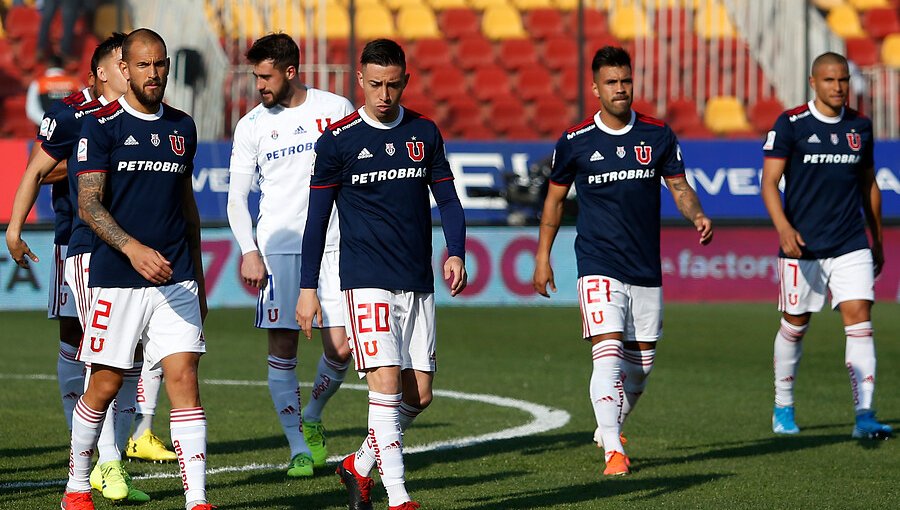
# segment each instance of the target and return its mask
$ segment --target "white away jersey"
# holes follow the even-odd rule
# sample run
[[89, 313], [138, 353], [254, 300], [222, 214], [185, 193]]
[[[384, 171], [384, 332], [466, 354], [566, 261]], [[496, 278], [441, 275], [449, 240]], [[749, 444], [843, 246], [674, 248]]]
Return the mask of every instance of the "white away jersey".
[[[253, 175], [258, 169], [261, 194], [256, 235], [261, 254], [299, 254], [307, 218], [310, 178], [315, 158], [314, 153], [315, 143], [328, 125], [349, 115], [355, 110], [346, 98], [321, 90], [308, 88], [305, 103], [293, 108], [285, 108], [279, 105], [269, 108], [260, 104], [243, 117], [236, 126], [229, 172]], [[326, 240], [326, 250], [338, 249], [339, 233], [336, 209], [331, 214]]]

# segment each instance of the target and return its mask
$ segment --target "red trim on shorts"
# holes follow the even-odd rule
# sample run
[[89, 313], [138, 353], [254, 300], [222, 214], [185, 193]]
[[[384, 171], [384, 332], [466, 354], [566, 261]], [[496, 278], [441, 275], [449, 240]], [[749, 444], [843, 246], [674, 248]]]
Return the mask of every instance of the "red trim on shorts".
[[347, 317], [350, 322], [350, 328], [351, 334], [349, 340], [352, 340], [354, 347], [353, 351], [356, 365], [358, 371], [365, 369], [365, 364], [361, 354], [361, 347], [359, 343], [358, 334], [356, 330], [356, 320], [354, 312], [353, 299], [353, 289], [349, 289], [345, 291], [345, 295], [348, 309]]

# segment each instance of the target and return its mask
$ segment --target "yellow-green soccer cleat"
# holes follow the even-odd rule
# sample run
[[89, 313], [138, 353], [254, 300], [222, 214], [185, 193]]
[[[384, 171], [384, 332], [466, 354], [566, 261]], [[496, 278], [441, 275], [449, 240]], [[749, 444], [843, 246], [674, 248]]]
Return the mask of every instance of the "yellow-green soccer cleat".
[[303, 431], [306, 442], [311, 451], [314, 467], [325, 467], [328, 453], [326, 442], [324, 425], [320, 422], [303, 422]]
[[90, 474], [89, 479], [92, 489], [99, 491], [102, 491], [102, 483], [103, 479], [99, 463], [95, 465]]
[[173, 452], [167, 449], [161, 439], [154, 434], [148, 428], [137, 440], [129, 439], [126, 449], [127, 458], [155, 462], [172, 462], [177, 460], [177, 455]]
[[102, 482], [100, 490], [104, 498], [114, 501], [126, 500], [130, 502], [148, 502], [151, 498], [145, 493], [137, 489], [133, 488], [131, 478], [125, 470], [121, 461], [109, 461], [100, 465], [100, 471], [102, 478]]
[[287, 471], [287, 475], [290, 477], [312, 477], [314, 473], [313, 466], [313, 458], [308, 454], [302, 453], [296, 455], [292, 458]]

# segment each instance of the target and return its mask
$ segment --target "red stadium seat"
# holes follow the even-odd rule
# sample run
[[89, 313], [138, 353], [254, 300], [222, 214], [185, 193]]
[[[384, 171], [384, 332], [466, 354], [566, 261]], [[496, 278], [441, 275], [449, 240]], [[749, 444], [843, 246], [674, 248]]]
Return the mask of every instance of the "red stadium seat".
[[681, 139], [708, 139], [715, 138], [715, 135], [701, 122], [696, 124], [687, 125], [678, 129], [673, 129], [678, 137]]
[[484, 125], [483, 118], [480, 104], [473, 97], [466, 95], [462, 95], [451, 98], [447, 101], [447, 118], [445, 123], [448, 130], [454, 138], [461, 138], [465, 137], [465, 133], [475, 125]]
[[430, 82], [429, 92], [435, 101], [443, 101], [450, 98], [466, 94], [466, 80], [461, 70], [456, 67], [450, 66], [433, 69], [430, 78]]
[[[356, 60], [355, 56], [351, 59], [349, 52], [349, 43], [347, 39], [339, 38], [334, 39], [327, 39], [326, 44], [326, 57], [329, 64], [347, 64]], [[361, 48], [357, 48], [358, 52]]]
[[521, 99], [528, 101], [542, 97], [554, 95], [552, 84], [552, 77], [545, 67], [538, 66], [521, 69], [517, 75], [517, 82], [516, 91]]
[[574, 38], [567, 36], [557, 36], [549, 39], [545, 41], [543, 54], [544, 58], [543, 61], [550, 70], [555, 71], [561, 71], [564, 69], [576, 67], [578, 64], [578, 45]]
[[481, 35], [469, 37], [459, 40], [457, 44], [456, 61], [461, 68], [467, 71], [471, 71], [479, 68], [496, 64], [496, 60], [494, 47], [492, 43]]
[[491, 103], [489, 108], [488, 123], [498, 135], [504, 136], [509, 132], [522, 126], [528, 123], [525, 109], [521, 101], [512, 97], [507, 96], [497, 98]]
[[535, 109], [532, 124], [537, 132], [543, 137], [555, 139], [561, 135], [568, 127], [572, 125], [572, 119], [567, 105], [563, 100], [551, 95], [539, 98], [535, 102]]
[[877, 64], [879, 60], [879, 52], [877, 44], [871, 39], [867, 37], [861, 37], [859, 38], [849, 38], [845, 40], [846, 48], [846, 57], [860, 67], [867, 67]]
[[477, 13], [470, 9], [448, 9], [440, 13], [439, 26], [446, 37], [452, 40], [458, 40], [465, 37], [470, 37], [477, 34], [481, 34], [480, 22]]
[[880, 40], [893, 33], [900, 33], [900, 19], [898, 19], [898, 12], [893, 8], [874, 8], [863, 12], [862, 24], [865, 31], [870, 37]]
[[[558, 80], [557, 94], [563, 99], [570, 102], [574, 102], [578, 100], [578, 92], [579, 88], [578, 75], [579, 69], [575, 68], [567, 68], [562, 70]], [[592, 77], [590, 69], [586, 68], [584, 71], [584, 85], [585, 95], [595, 103], [597, 99], [593, 97], [592, 86]], [[595, 109], [594, 104], [592, 104], [591, 109]]]
[[0, 107], [0, 118], [2, 118], [2, 131], [9, 136], [19, 138], [33, 138], [37, 132], [37, 127], [27, 118], [25, 109], [26, 99], [24, 94], [21, 94], [4, 98]]
[[611, 34], [605, 34], [596, 36], [590, 38], [586, 38], [584, 49], [586, 62], [588, 65], [597, 51], [603, 47], [608, 46], [622, 47], [629, 51], [629, 53], [633, 54], [632, 47], [634, 45], [624, 43]]
[[[613, 35], [609, 31], [608, 19], [606, 13], [600, 10], [586, 8], [584, 11], [584, 33], [586, 39], [594, 39]], [[577, 12], [572, 12], [569, 19], [569, 22], [566, 27], [566, 32], [574, 37], [578, 32], [578, 21]]]
[[694, 18], [686, 9], [671, 8], [673, 9], [661, 9], [655, 12], [655, 33], [661, 37], [664, 33], [667, 39], [672, 40], [678, 40], [693, 32], [690, 21]]
[[412, 59], [424, 70], [431, 70], [440, 67], [452, 65], [452, 56], [449, 43], [444, 39], [422, 39], [415, 43], [415, 45], [407, 45], [414, 47], [414, 51], [410, 51]]
[[41, 18], [40, 12], [34, 8], [21, 6], [10, 8], [6, 16], [5, 25], [8, 38], [16, 40], [28, 37], [36, 38], [38, 34]]
[[524, 19], [524, 23], [526, 30], [531, 37], [538, 40], [545, 40], [552, 37], [561, 36], [565, 35], [565, 25], [562, 12], [556, 9], [534, 9], [525, 13]]
[[664, 119], [671, 126], [674, 131], [678, 132], [683, 129], [694, 126], [703, 126], [703, 122], [697, 110], [697, 106], [693, 99], [685, 98], [674, 98], [669, 101]]
[[513, 127], [504, 133], [504, 137], [509, 140], [525, 141], [536, 140], [541, 138], [540, 134], [533, 129], [529, 124], [525, 123]]
[[499, 59], [500, 65], [511, 71], [520, 69], [524, 67], [533, 66], [538, 63], [537, 52], [534, 43], [529, 39], [505, 39], [500, 42]]
[[777, 98], [767, 98], [756, 102], [750, 109], [749, 114], [749, 121], [757, 133], [764, 133], [771, 129], [777, 118], [785, 109], [782, 103]]
[[429, 118], [437, 124], [439, 128], [443, 128], [447, 121], [446, 113], [441, 111], [430, 97], [423, 93], [411, 93], [407, 90], [402, 97], [401, 102], [404, 107], [419, 113], [424, 116]]
[[481, 67], [475, 71], [472, 86], [472, 95], [477, 99], [483, 101], [489, 101], [495, 98], [509, 95], [510, 91], [510, 86], [509, 73], [497, 65]]
[[634, 99], [632, 105], [632, 109], [637, 112], [652, 117], [658, 117], [658, 115], [655, 104], [649, 101], [641, 99]]

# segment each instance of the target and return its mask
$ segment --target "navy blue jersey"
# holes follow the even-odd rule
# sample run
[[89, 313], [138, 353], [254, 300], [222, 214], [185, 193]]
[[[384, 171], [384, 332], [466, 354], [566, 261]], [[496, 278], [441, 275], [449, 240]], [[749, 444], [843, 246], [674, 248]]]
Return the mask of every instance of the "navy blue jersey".
[[[59, 117], [70, 114], [74, 108], [84, 104], [91, 99], [87, 88], [52, 103], [43, 117], [36, 140], [41, 142], [43, 150], [54, 159], [60, 161], [67, 158], [71, 153], [80, 129], [76, 125], [73, 131], [66, 127], [61, 127]], [[65, 179], [51, 185], [51, 201], [54, 212], [54, 243], [58, 245], [67, 245], [70, 241], [70, 236], [73, 226], [74, 210], [70, 199], [69, 184]], [[69, 145], [68, 154], [60, 156], [60, 147], [64, 145]], [[55, 145], [52, 150], [47, 144]]]
[[814, 102], [806, 104], [782, 113], [769, 133], [764, 146], [764, 157], [785, 159], [784, 212], [789, 222], [800, 234], [807, 246], [801, 246], [802, 259], [818, 259], [836, 257], [856, 250], [868, 248], [859, 179], [863, 172], [874, 166], [872, 122], [854, 110], [845, 107], [840, 117], [828, 117], [815, 110]]
[[402, 109], [397, 120], [389, 124], [382, 124], [369, 118], [361, 109], [329, 127], [319, 139], [316, 146], [316, 158], [311, 183], [312, 189], [328, 187], [338, 188], [336, 201], [340, 227], [340, 276], [342, 289], [373, 288], [430, 293], [434, 291], [429, 186], [439, 182], [453, 180], [453, 176], [445, 154], [444, 142], [436, 124], [411, 110]]
[[633, 112], [631, 122], [622, 129], [614, 130], [600, 122], [599, 114], [569, 129], [556, 143], [550, 179], [552, 184], [566, 186], [575, 185], [579, 207], [576, 228], [575, 250], [579, 276], [594, 275], [609, 276], [628, 284], [653, 287], [662, 285], [660, 257], [660, 210], [661, 178], [684, 175], [684, 167], [676, 136], [662, 121]]
[[[173, 276], [167, 284], [194, 279], [194, 271], [188, 245], [183, 207], [184, 180], [190, 178], [197, 146], [196, 128], [193, 119], [185, 113], [163, 104], [156, 114], [143, 114], [130, 107], [123, 97], [85, 117], [76, 150], [75, 173], [79, 175], [89, 172], [104, 172], [108, 174], [103, 201], [105, 206], [124, 231], [141, 243], [160, 252], [172, 264]], [[94, 243], [90, 265], [89, 287], [118, 287], [133, 288], [155, 286], [133, 269], [127, 257], [97, 237]]]

